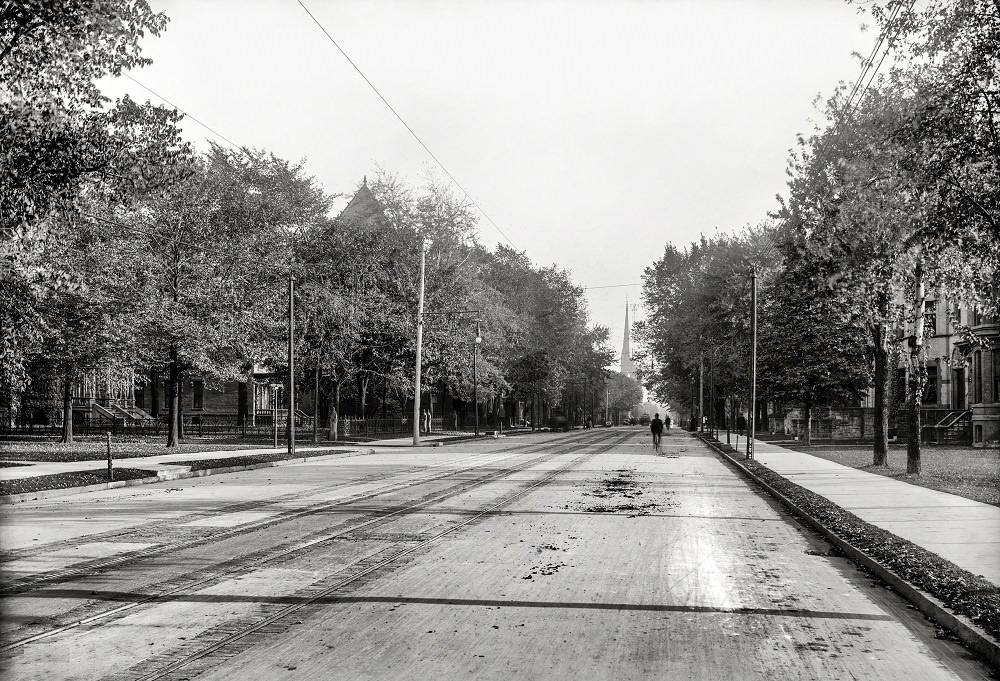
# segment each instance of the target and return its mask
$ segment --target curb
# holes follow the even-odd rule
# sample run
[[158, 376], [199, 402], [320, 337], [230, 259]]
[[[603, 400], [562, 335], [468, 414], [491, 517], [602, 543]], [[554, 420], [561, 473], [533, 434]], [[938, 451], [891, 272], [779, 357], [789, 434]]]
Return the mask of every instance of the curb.
[[1000, 669], [1000, 644], [989, 634], [966, 618], [949, 611], [943, 603], [934, 597], [921, 591], [880, 563], [873, 559], [856, 547], [837, 536], [829, 529], [749, 470], [737, 459], [722, 449], [722, 445], [696, 435], [698, 439], [710, 447], [809, 525], [820, 533], [850, 560], [864, 568], [887, 584], [925, 615], [933, 619], [982, 657], [994, 668]]
[[267, 468], [328, 459], [345, 454], [360, 455], [367, 455], [375, 453], [373, 448], [342, 451], [329, 454], [278, 460], [245, 465], [220, 467], [196, 470], [183, 470], [183, 463], [176, 468], [158, 471], [156, 476], [82, 486], [44, 490], [12, 495], [0, 496], [0, 505], [8, 505], [90, 492], [131, 487], [161, 482]]

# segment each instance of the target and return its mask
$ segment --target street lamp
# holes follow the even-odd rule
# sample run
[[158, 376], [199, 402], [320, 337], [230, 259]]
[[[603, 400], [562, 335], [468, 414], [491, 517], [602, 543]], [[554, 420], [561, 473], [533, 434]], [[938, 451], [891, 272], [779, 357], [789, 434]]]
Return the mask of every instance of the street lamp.
[[474, 390], [475, 436], [479, 437], [478, 392], [478, 378], [477, 371], [479, 347], [482, 341], [480, 326], [480, 320], [477, 319], [476, 335], [474, 345]]

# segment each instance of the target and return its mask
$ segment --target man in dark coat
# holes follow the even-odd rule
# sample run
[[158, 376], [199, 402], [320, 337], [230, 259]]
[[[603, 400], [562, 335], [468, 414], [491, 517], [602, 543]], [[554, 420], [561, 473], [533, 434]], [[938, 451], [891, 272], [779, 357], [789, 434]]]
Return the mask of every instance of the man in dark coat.
[[660, 418], [658, 413], [656, 413], [650, 424], [650, 427], [653, 439], [653, 444], [654, 452], [658, 454], [660, 451], [660, 442], [663, 430], [663, 423]]

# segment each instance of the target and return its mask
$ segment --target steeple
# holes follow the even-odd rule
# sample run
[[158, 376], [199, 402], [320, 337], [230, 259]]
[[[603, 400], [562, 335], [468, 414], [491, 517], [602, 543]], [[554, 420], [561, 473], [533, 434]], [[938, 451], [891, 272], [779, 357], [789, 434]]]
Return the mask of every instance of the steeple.
[[632, 358], [629, 339], [630, 335], [630, 326], [628, 304], [627, 297], [626, 299], [625, 322], [624, 336], [621, 357], [621, 373], [629, 377], [635, 377], [635, 365]]

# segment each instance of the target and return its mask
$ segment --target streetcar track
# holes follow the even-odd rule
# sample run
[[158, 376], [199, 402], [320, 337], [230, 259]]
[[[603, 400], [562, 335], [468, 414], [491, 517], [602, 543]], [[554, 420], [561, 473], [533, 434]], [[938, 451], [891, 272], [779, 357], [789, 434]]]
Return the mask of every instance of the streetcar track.
[[[258, 634], [276, 635], [284, 632], [288, 626], [281, 621], [340, 590], [384, 569], [398, 565], [400, 560], [407, 557], [447, 536], [490, 515], [530, 492], [548, 483], [556, 477], [601, 453], [612, 449], [632, 436], [616, 434], [618, 441], [603, 445], [575, 458], [567, 464], [543, 475], [540, 479], [528, 483], [523, 488], [496, 501], [471, 516], [416, 542], [401, 542], [409, 545], [401, 548], [397, 545], [383, 548], [374, 555], [366, 558], [340, 572], [355, 570], [351, 574], [337, 579], [338, 572], [332, 576], [333, 583], [319, 588], [315, 593], [301, 597], [298, 602], [282, 606], [277, 611], [226, 634], [226, 622], [209, 636], [211, 640], [200, 649], [170, 662], [166, 666], [137, 677], [140, 681], [152, 681], [165, 678], [195, 662], [208, 661], [201, 668], [185, 674], [184, 678], [190, 678], [247, 649], [255, 643], [243, 640]], [[128, 673], [141, 672], [141, 667], [158, 662], [155, 657], [130, 669]], [[553, 453], [550, 459], [566, 453]], [[236, 650], [224, 651], [235, 644]], [[519, 471], [512, 468], [511, 474]], [[376, 556], [390, 554], [382, 558]]]
[[[26, 593], [36, 588], [87, 576], [114, 567], [119, 567], [152, 557], [159, 556], [254, 532], [307, 516], [322, 513], [367, 499], [374, 499], [382, 495], [446, 479], [483, 467], [482, 463], [478, 465], [429, 475], [416, 480], [405, 478], [413, 469], [380, 474], [376, 479], [366, 478], [338, 482], [334, 484], [314, 487], [309, 490], [275, 499], [237, 504], [239, 509], [234, 511], [227, 507], [212, 513], [197, 513], [158, 522], [152, 525], [167, 525], [172, 528], [187, 522], [189, 517], [203, 518], [236, 512], [257, 510], [338, 489], [395, 477], [403, 480], [373, 490], [369, 490], [334, 501], [324, 501], [299, 509], [283, 511], [272, 517], [206, 533], [198, 537], [187, 537], [126, 553], [74, 564], [65, 568], [19, 577], [0, 587], [0, 598]], [[119, 542], [143, 538], [139, 531], [148, 528], [145, 533], [155, 533], [156, 529], [148, 525], [125, 533], [111, 531], [65, 542], [58, 542], [40, 547], [49, 552], [59, 549], [113, 539]], [[553, 446], [548, 443], [528, 443], [501, 450], [498, 458], [488, 461], [486, 465], [501, 464], [508, 459], [533, 453], [529, 451], [514, 451]], [[482, 458], [476, 455], [423, 467], [422, 470], [435, 469]], [[572, 442], [561, 441], [556, 447], [576, 443]]]
[[[564, 449], [577, 446], [576, 439], [570, 442], [562, 441], [557, 444], [543, 443], [543, 445], [555, 450], [519, 463], [512, 467], [495, 470], [471, 480], [461, 481], [449, 490], [428, 493], [399, 507], [374, 511], [356, 522], [332, 532], [328, 530], [301, 538], [284, 546], [280, 545], [250, 556], [239, 556], [214, 566], [212, 574], [192, 577], [190, 573], [178, 576], [170, 580], [177, 585], [153, 595], [147, 596], [4, 645], [0, 651], [7, 653], [37, 641], [49, 638], [70, 630], [93, 624], [109, 623], [111, 618], [144, 605], [170, 601], [172, 596], [236, 576], [273, 561], [290, 558], [319, 544], [336, 539], [360, 540], [372, 538], [354, 536], [361, 530], [377, 524], [386, 523], [427, 506], [464, 493], [567, 453]], [[470, 467], [457, 472], [398, 486], [394, 491], [440, 480], [461, 473], [467, 473], [477, 467]], [[519, 456], [537, 453], [532, 451], [522, 452], [504, 457], [500, 462]], [[479, 513], [460, 523], [457, 527], [464, 526], [483, 515]], [[349, 505], [352, 501], [340, 501], [335, 505]], [[604, 445], [604, 451], [619, 444]], [[387, 492], [368, 495], [374, 497]], [[544, 478], [550, 480], [554, 473]], [[611, 433], [607, 439], [615, 439]], [[596, 451], [585, 456], [593, 456]], [[132, 558], [138, 560], [141, 556]]]
[[[298, 500], [347, 486], [381, 481], [388, 478], [404, 476], [418, 469], [431, 469], [462, 463], [477, 457], [468, 456], [453, 461], [425, 466], [415, 466], [402, 470], [395, 470], [369, 474], [359, 478], [332, 484], [327, 483], [264, 500], [254, 500], [235, 503], [211, 510], [190, 512], [183, 515], [148, 523], [123, 530], [114, 529], [44, 544], [0, 551], [0, 568], [11, 562], [36, 555], [41, 551], [55, 551], [110, 539], [139, 541], [150, 536], [157, 536], [165, 529], [169, 530], [178, 525], [224, 514], [253, 511]], [[519, 449], [526, 449], [538, 445], [534, 443], [524, 443], [501, 449], [497, 453], [514, 452]], [[351, 454], [342, 458], [350, 458], [358, 454]], [[0, 588], [0, 596], [5, 593]], [[213, 536], [220, 536], [217, 531]]]

